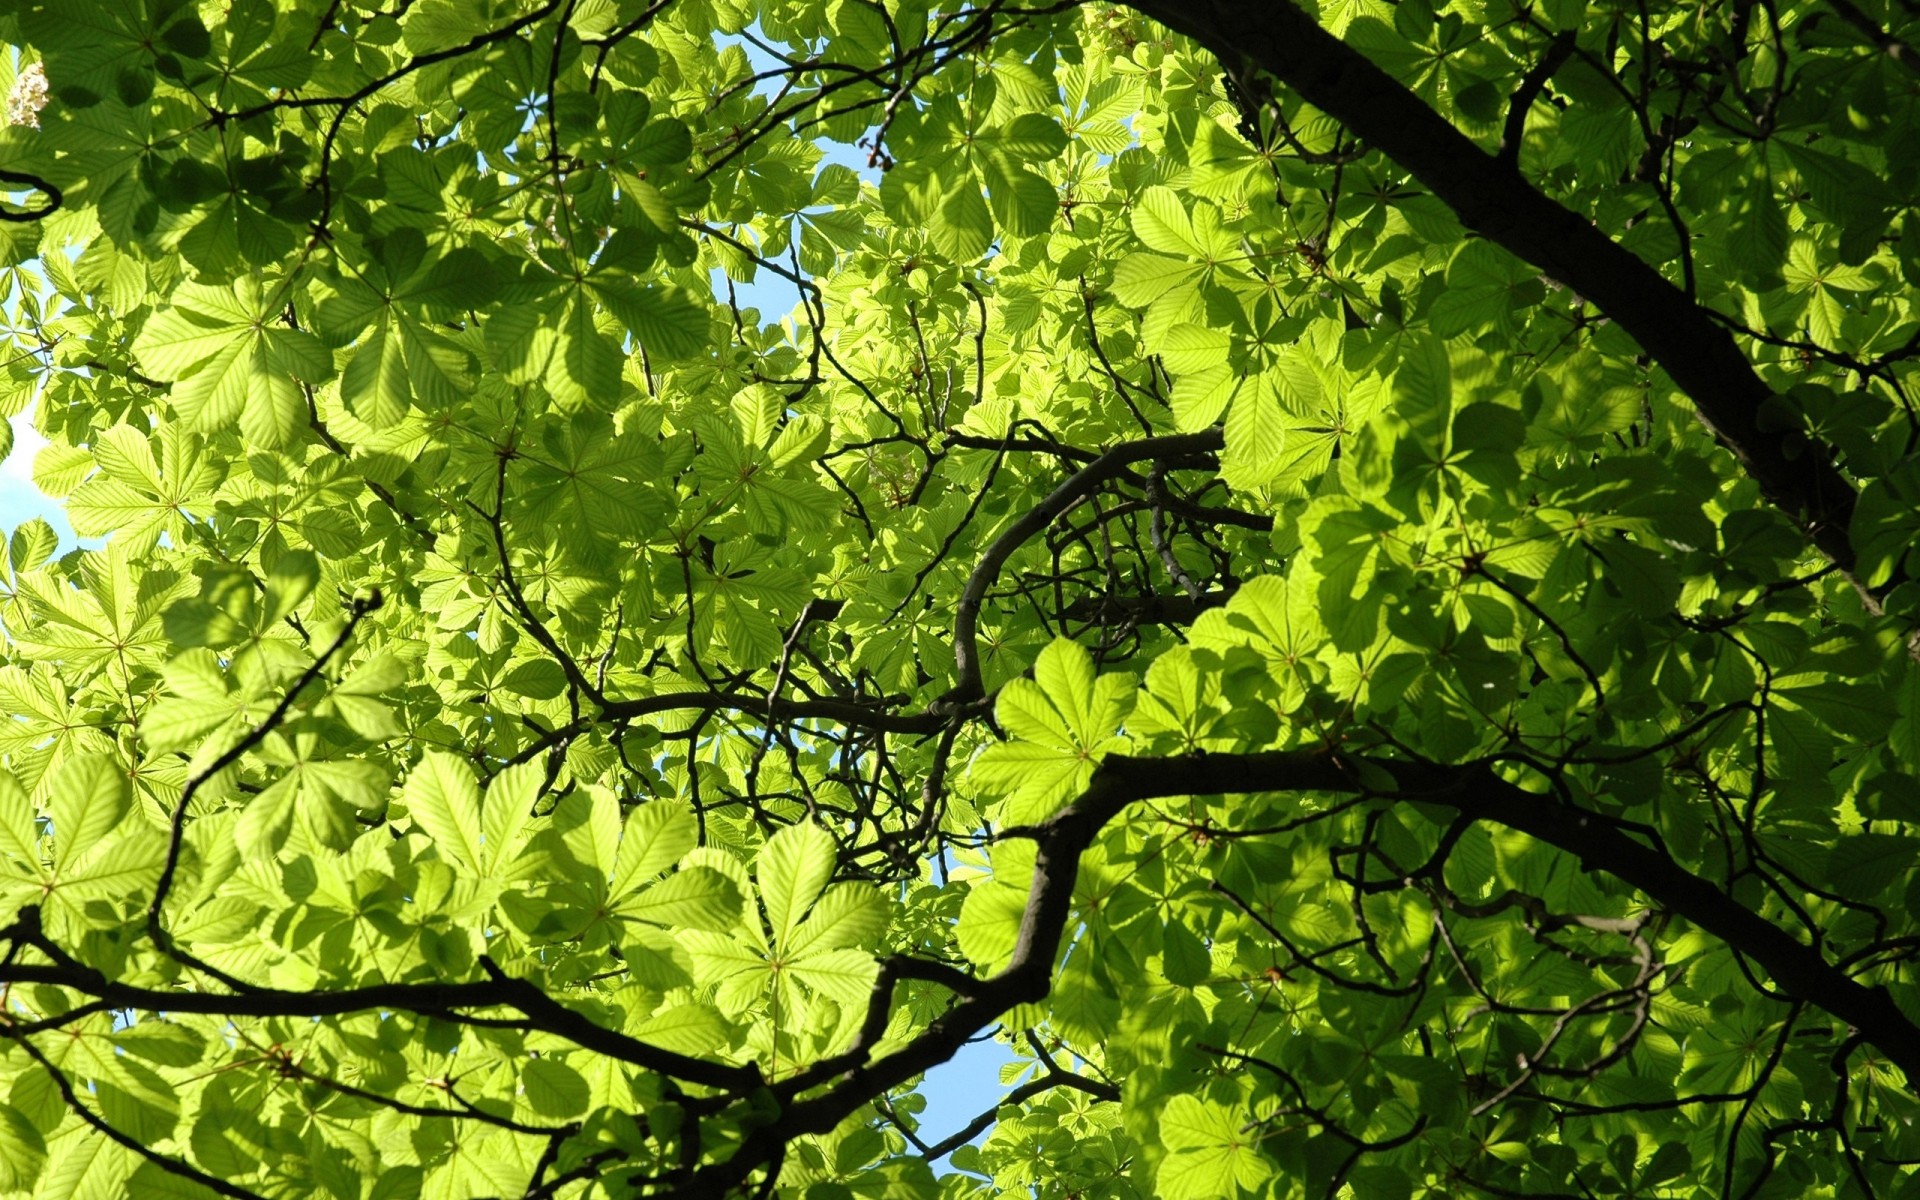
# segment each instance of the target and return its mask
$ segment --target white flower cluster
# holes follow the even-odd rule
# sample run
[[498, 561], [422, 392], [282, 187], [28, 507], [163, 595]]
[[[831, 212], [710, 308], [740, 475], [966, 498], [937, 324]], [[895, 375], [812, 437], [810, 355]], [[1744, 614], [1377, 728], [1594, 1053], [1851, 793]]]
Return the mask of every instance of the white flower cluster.
[[48, 85], [43, 66], [39, 63], [32, 63], [20, 72], [7, 96], [6, 103], [7, 119], [10, 124], [39, 128], [39, 114], [48, 101]]

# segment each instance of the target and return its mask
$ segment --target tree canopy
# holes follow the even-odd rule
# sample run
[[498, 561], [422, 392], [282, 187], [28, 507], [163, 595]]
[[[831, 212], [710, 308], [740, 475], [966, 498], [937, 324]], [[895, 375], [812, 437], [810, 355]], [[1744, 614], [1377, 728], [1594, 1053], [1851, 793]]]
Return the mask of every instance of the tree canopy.
[[[9, 0], [0, 4], [2, 413], [33, 416], [33, 480], [65, 506], [79, 549], [37, 518], [7, 532], [0, 571], [0, 1196], [461, 1200], [482, 1197], [1920, 1197], [1920, 555], [1920, 312], [1920, 11], [1908, 0], [1142, 0], [1129, 6], [920, 0]], [[958, 1131], [922, 1126], [921, 1074], [984, 1035], [1013, 1055], [1004, 1105]]]

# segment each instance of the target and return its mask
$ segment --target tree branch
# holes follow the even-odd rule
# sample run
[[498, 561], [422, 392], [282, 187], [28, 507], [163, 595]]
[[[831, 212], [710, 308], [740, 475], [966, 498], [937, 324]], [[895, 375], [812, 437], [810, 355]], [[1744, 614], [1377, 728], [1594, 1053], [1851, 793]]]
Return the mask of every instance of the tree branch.
[[[1328, 792], [1449, 806], [1469, 820], [1500, 823], [1577, 857], [1584, 869], [1605, 871], [1637, 889], [1663, 910], [1690, 920], [1766, 970], [1777, 986], [1853, 1027], [1911, 1077], [1920, 1077], [1920, 1031], [1883, 990], [1863, 986], [1821, 955], [1664, 854], [1635, 840], [1606, 816], [1521, 789], [1483, 764], [1456, 766], [1376, 759], [1348, 759], [1324, 749], [1236, 754], [1195, 754], [1146, 759], [1112, 755], [1102, 761], [1088, 786], [1072, 804], [1038, 825], [1001, 835], [1029, 837], [1037, 843], [1032, 882], [1010, 962], [898, 1050], [848, 1068], [824, 1093], [802, 1099], [783, 1084], [773, 1090], [788, 1102], [779, 1117], [751, 1132], [732, 1157], [704, 1168], [674, 1194], [690, 1198], [727, 1194], [799, 1136], [829, 1132], [874, 1098], [949, 1059], [962, 1045], [1018, 1005], [1045, 998], [1071, 911], [1080, 857], [1107, 823], [1136, 801], [1177, 796], [1257, 792]], [[1361, 781], [1362, 767], [1370, 778], [1391, 778], [1395, 790], [1386, 793]]]
[[1827, 4], [1849, 24], [1853, 26], [1892, 60], [1915, 75], [1920, 75], [1920, 53], [1912, 46], [1884, 29], [1851, 0], [1826, 0]]
[[930, 1161], [936, 1160], [967, 1144], [997, 1121], [999, 1110], [1004, 1107], [1015, 1106], [1056, 1087], [1064, 1086], [1085, 1092], [1100, 1100], [1117, 1102], [1120, 1096], [1117, 1088], [1065, 1072], [1049, 1072], [1014, 1088], [1004, 1095], [995, 1106], [980, 1113], [959, 1130], [940, 1141], [925, 1147], [924, 1157]]
[[1552, 76], [1574, 52], [1577, 42], [1574, 30], [1563, 30], [1553, 38], [1541, 59], [1525, 74], [1510, 101], [1496, 158], [1504, 167], [1517, 168], [1528, 113]]
[[1230, 63], [1248, 58], [1392, 159], [1449, 206], [1464, 224], [1574, 290], [1628, 332], [1693, 401], [1700, 420], [1757, 483], [1768, 501], [1797, 521], [1815, 546], [1850, 576], [1857, 559], [1848, 528], [1857, 497], [1823, 445], [1807, 449], [1804, 429], [1766, 429], [1760, 423], [1760, 406], [1773, 395], [1729, 333], [1663, 275], [1588, 221], [1534, 188], [1513, 165], [1489, 154], [1393, 77], [1327, 30], [1291, 0], [1132, 0], [1131, 7], [1204, 45]]
[[0, 221], [15, 223], [25, 223], [41, 220], [58, 210], [63, 202], [63, 194], [57, 186], [39, 175], [15, 170], [0, 170], [0, 183], [15, 185], [37, 191], [43, 198], [40, 206], [30, 209], [16, 209], [0, 204]]
[[1143, 460], [1180, 458], [1216, 452], [1224, 446], [1222, 431], [1211, 429], [1195, 433], [1147, 438], [1115, 446], [1081, 468], [1000, 533], [981, 555], [957, 602], [954, 626], [954, 648], [958, 681], [954, 688], [929, 708], [935, 710], [980, 699], [984, 695], [977, 643], [978, 616], [986, 595], [997, 581], [1002, 568], [1015, 551], [1100, 486], [1122, 474], [1129, 465]]
[[185, 827], [192, 800], [200, 788], [262, 742], [281, 723], [305, 689], [319, 677], [331, 659], [343, 649], [363, 619], [383, 606], [382, 596], [377, 592], [351, 602], [347, 619], [339, 633], [293, 683], [266, 717], [242, 738], [188, 781], [170, 819], [168, 848], [145, 919], [148, 935], [162, 953], [236, 990], [251, 990], [251, 986], [175, 945], [165, 926], [164, 908], [178, 870], [183, 848]]

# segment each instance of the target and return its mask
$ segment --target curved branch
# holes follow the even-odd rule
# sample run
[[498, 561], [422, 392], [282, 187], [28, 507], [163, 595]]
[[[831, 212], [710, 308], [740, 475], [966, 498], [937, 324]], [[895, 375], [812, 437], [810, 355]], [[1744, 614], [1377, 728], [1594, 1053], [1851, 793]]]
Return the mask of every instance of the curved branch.
[[[1920, 1074], [1920, 1029], [1883, 990], [1863, 986], [1820, 954], [1663, 853], [1632, 838], [1608, 817], [1521, 788], [1482, 764], [1457, 766], [1374, 759], [1356, 761], [1322, 749], [1236, 754], [1195, 754], [1146, 759], [1114, 755], [1103, 760], [1086, 788], [1072, 804], [1038, 825], [1001, 835], [1028, 837], [1037, 842], [1032, 883], [1008, 966], [974, 985], [961, 1000], [905, 1045], [874, 1059], [871, 1025], [840, 1060], [855, 1062], [821, 1094], [798, 1099], [791, 1081], [772, 1090], [788, 1102], [779, 1117], [750, 1133], [732, 1157], [699, 1171], [676, 1195], [704, 1197], [727, 1194], [799, 1136], [827, 1133], [878, 1096], [940, 1064], [1014, 1006], [1044, 999], [1071, 913], [1080, 858], [1107, 823], [1136, 801], [1175, 796], [1255, 792], [1328, 792], [1447, 806], [1468, 819], [1502, 824], [1577, 857], [1585, 870], [1603, 870], [1647, 895], [1658, 907], [1694, 923], [1765, 969], [1780, 989], [1852, 1026], [1912, 1078]], [[1362, 781], [1361, 773], [1393, 780], [1394, 791], [1386, 794]]]
[[242, 738], [188, 781], [170, 819], [168, 845], [160, 874], [146, 914], [146, 928], [150, 939], [161, 952], [237, 991], [251, 991], [253, 987], [177, 946], [165, 926], [164, 909], [178, 870], [184, 843], [185, 828], [192, 801], [199, 789], [261, 743], [279, 725], [308, 686], [320, 677], [327, 665], [348, 643], [362, 620], [382, 607], [383, 597], [376, 591], [350, 603], [347, 619], [338, 634], [293, 683], [266, 717]]
[[1576, 38], [1573, 30], [1562, 30], [1551, 42], [1539, 61], [1527, 72], [1511, 97], [1496, 158], [1505, 166], [1517, 167], [1528, 113], [1552, 76], [1576, 50]]
[[4, 1034], [12, 1039], [48, 1075], [65, 1106], [89, 1128], [165, 1172], [233, 1200], [265, 1200], [261, 1194], [231, 1183], [201, 1170], [186, 1160], [162, 1153], [112, 1124], [81, 1100], [71, 1081], [30, 1038], [8, 1031]]
[[63, 202], [63, 194], [59, 188], [45, 178], [31, 173], [12, 170], [0, 170], [0, 182], [30, 188], [44, 197], [39, 207], [31, 209], [15, 209], [0, 205], [0, 222], [25, 223], [43, 219], [59, 209]]
[[1826, 0], [1828, 6], [1888, 57], [1911, 73], [1920, 75], [1920, 53], [1910, 44], [1895, 36], [1883, 28], [1851, 0]]
[[954, 650], [958, 681], [953, 689], [929, 707], [934, 711], [979, 699], [984, 695], [977, 643], [978, 615], [985, 598], [998, 579], [1000, 571], [1015, 551], [1100, 486], [1121, 475], [1130, 464], [1146, 460], [1173, 459], [1217, 452], [1224, 446], [1223, 433], [1217, 428], [1195, 433], [1154, 437], [1121, 444], [1106, 451], [1065, 480], [1042, 501], [1004, 529], [980, 556], [957, 602], [954, 626]]
[[996, 1105], [980, 1113], [959, 1130], [940, 1141], [926, 1147], [924, 1155], [929, 1161], [936, 1160], [967, 1144], [997, 1121], [999, 1108], [1018, 1105], [1056, 1087], [1067, 1087], [1082, 1091], [1102, 1101], [1117, 1102], [1120, 1098], [1118, 1088], [1066, 1072], [1044, 1074], [1007, 1092]]

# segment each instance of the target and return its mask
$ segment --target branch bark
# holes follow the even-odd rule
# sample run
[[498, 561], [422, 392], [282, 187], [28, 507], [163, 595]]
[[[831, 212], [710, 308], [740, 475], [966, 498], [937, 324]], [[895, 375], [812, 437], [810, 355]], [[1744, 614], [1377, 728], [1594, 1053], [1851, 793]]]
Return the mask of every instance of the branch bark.
[[[958, 1002], [905, 1045], [875, 1057], [887, 1023], [869, 1018], [850, 1052], [771, 1088], [783, 1107], [780, 1116], [750, 1133], [733, 1155], [694, 1174], [679, 1194], [706, 1197], [725, 1194], [780, 1157], [793, 1138], [829, 1132], [884, 1092], [938, 1065], [1015, 1006], [1044, 999], [1072, 913], [1072, 896], [1081, 858], [1107, 823], [1137, 801], [1177, 796], [1256, 792], [1322, 792], [1449, 807], [1468, 820], [1504, 824], [1576, 857], [1584, 869], [1605, 871], [1643, 893], [1655, 906], [1710, 932], [1766, 973], [1778, 989], [1843, 1021], [1911, 1078], [1920, 1076], [1920, 1029], [1883, 990], [1862, 984], [1822, 955], [1604, 815], [1519, 788], [1482, 764], [1459, 766], [1345, 758], [1324, 749], [1237, 754], [1195, 754], [1155, 758], [1107, 757], [1076, 801], [1039, 825], [1003, 833], [1037, 842], [1032, 883], [1009, 965], [979, 981], [941, 964], [893, 959], [876, 990], [873, 1009], [884, 1016], [898, 980], [919, 977], [953, 988]], [[531, 1025], [613, 1058], [737, 1098], [763, 1087], [757, 1067], [717, 1064], [647, 1045], [559, 1004], [532, 982], [507, 976], [487, 960], [488, 980], [448, 984], [399, 984], [305, 992], [258, 988], [235, 994], [148, 988], [116, 982], [55, 947], [40, 929], [37, 909], [29, 908], [0, 933], [0, 940], [45, 954], [47, 962], [0, 961], [0, 984], [52, 984], [92, 998], [83, 1010], [137, 1009], [242, 1016], [335, 1016], [394, 1009], [460, 1019], [459, 1010], [511, 1008]], [[45, 1023], [10, 1023], [0, 1034], [18, 1041], [70, 1019], [77, 1011]], [[1391, 792], [1364, 784], [1366, 778], [1391, 780]]]
[[1186, 795], [1261, 792], [1369, 793], [1389, 801], [1443, 805], [1469, 819], [1506, 825], [1575, 856], [1586, 870], [1603, 870], [1644, 893], [1657, 906], [1713, 934], [1765, 971], [1780, 989], [1846, 1022], [1912, 1078], [1920, 1074], [1920, 1029], [1882, 990], [1862, 985], [1821, 955], [1668, 856], [1628, 835], [1606, 816], [1523, 790], [1484, 765], [1450, 766], [1367, 759], [1368, 773], [1392, 778], [1395, 790], [1384, 794], [1361, 783], [1356, 762], [1324, 750], [1232, 754], [1193, 754], [1150, 759], [1111, 756], [1102, 761], [1087, 789], [1072, 804], [1040, 825], [1001, 836], [1028, 836], [1037, 842], [1033, 881], [1008, 967], [970, 988], [959, 1002], [906, 1045], [873, 1059], [874, 1041], [865, 1034], [842, 1061], [855, 1063], [818, 1095], [798, 1099], [790, 1083], [772, 1089], [786, 1104], [779, 1118], [751, 1132], [732, 1157], [699, 1171], [676, 1195], [692, 1198], [727, 1194], [779, 1155], [793, 1138], [829, 1132], [874, 1098], [941, 1063], [1013, 1007], [1045, 998], [1070, 913], [1080, 857], [1110, 820], [1137, 801]]
[[1766, 429], [1760, 423], [1760, 406], [1773, 395], [1729, 332], [1655, 269], [1584, 219], [1534, 188], [1513, 164], [1487, 152], [1404, 86], [1289, 0], [1130, 0], [1130, 7], [1199, 42], [1231, 64], [1251, 60], [1400, 165], [1450, 207], [1464, 224], [1568, 286], [1631, 334], [1693, 402], [1699, 419], [1759, 485], [1767, 500], [1798, 522], [1816, 547], [1850, 576], [1857, 559], [1848, 532], [1857, 496], [1826, 450], [1798, 429]]

